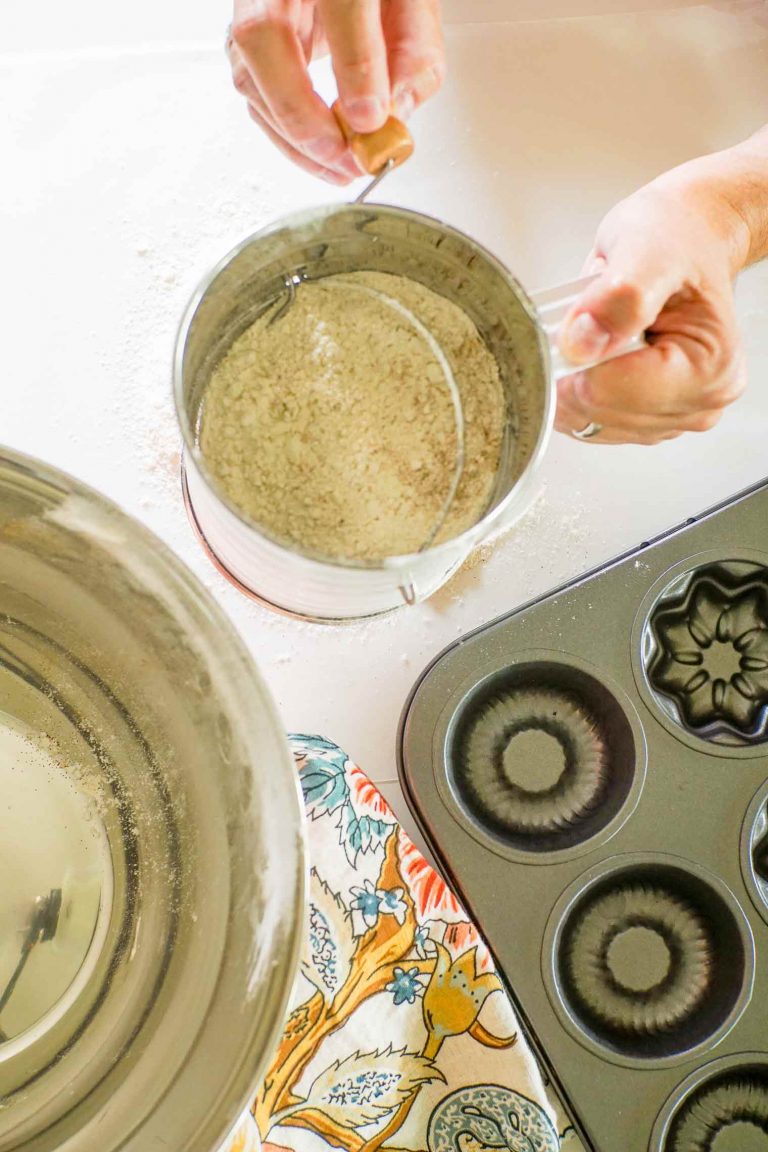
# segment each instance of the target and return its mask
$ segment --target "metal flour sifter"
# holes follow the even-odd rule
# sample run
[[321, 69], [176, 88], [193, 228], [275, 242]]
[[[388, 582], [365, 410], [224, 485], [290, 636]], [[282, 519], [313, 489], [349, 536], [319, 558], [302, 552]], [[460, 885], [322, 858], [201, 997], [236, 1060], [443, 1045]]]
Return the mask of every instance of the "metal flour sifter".
[[[317, 207], [289, 216], [246, 238], [204, 278], [186, 308], [177, 337], [173, 372], [176, 409], [184, 441], [182, 480], [185, 501], [191, 522], [212, 562], [243, 592], [288, 615], [319, 621], [340, 621], [374, 616], [425, 599], [445, 583], [480, 541], [514, 522], [525, 509], [530, 487], [549, 440], [554, 417], [556, 380], [573, 371], [556, 346], [556, 329], [591, 277], [537, 293], [528, 293], [497, 258], [468, 235], [436, 219], [407, 209], [367, 202], [367, 197], [390, 171], [410, 157], [414, 146], [406, 127], [392, 117], [380, 131], [366, 136], [352, 135], [335, 107], [337, 118], [359, 163], [374, 178], [354, 203]], [[212, 371], [241, 333], [271, 308], [275, 324], [286, 314], [303, 282], [321, 280], [327, 285], [357, 271], [383, 272], [412, 279], [463, 309], [497, 362], [507, 410], [501, 454], [492, 496], [483, 514], [468, 530], [449, 540], [433, 543], [451, 507], [464, 467], [464, 416], [451, 364], [419, 319], [404, 308], [405, 318], [428, 343], [441, 366], [453, 404], [457, 441], [456, 468], [440, 517], [419, 552], [375, 561], [333, 560], [286, 546], [233, 506], [207, 468], [198, 439], [201, 408]], [[383, 301], [402, 309], [402, 305], [380, 292]], [[642, 343], [642, 338], [623, 350], [627, 353]]]

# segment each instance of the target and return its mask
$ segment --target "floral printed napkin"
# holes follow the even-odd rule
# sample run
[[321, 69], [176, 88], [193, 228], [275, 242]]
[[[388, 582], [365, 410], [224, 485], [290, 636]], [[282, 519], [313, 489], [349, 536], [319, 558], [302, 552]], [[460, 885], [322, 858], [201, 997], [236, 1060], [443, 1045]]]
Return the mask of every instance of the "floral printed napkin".
[[291, 740], [309, 819], [311, 882], [308, 934], [301, 971], [282, 1040], [248, 1114], [222, 1152], [297, 1152], [487, 1152], [583, 1152], [582, 1146], [545, 1083], [495, 971], [487, 947], [447, 886], [406, 836], [376, 788], [336, 744], [315, 736], [295, 736]]

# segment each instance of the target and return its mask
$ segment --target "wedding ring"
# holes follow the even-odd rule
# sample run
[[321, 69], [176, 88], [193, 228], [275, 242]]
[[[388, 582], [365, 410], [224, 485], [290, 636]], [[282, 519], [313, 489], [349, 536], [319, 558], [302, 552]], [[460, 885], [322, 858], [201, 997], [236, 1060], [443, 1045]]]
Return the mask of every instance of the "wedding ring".
[[579, 440], [586, 440], [594, 438], [602, 432], [603, 426], [595, 422], [590, 422], [582, 430], [572, 430], [572, 436]]

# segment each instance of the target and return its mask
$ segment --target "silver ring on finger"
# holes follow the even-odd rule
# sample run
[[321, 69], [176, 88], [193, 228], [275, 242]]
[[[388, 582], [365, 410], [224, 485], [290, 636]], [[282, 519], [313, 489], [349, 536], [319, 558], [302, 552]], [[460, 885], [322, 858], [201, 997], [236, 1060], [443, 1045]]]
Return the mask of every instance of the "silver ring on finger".
[[572, 436], [578, 440], [585, 440], [592, 439], [599, 435], [603, 430], [603, 426], [595, 422], [590, 422], [585, 427], [580, 430], [572, 430]]
[[225, 41], [225, 50], [228, 54], [233, 44], [232, 35], [232, 27], [231, 22], [227, 27]]

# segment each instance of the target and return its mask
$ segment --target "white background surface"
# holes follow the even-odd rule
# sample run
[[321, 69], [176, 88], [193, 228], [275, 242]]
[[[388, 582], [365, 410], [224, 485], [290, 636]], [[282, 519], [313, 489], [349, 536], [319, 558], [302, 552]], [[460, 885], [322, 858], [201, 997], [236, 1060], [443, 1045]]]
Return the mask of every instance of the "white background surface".
[[[751, 370], [751, 390], [716, 432], [653, 449], [591, 449], [555, 438], [543, 469], [540, 499], [518, 529], [433, 601], [380, 622], [338, 629], [292, 623], [247, 602], [210, 568], [194, 540], [181, 505], [169, 366], [177, 319], [198, 278], [240, 238], [285, 211], [342, 195], [297, 173], [256, 133], [230, 84], [222, 48], [227, 0], [138, 0], [122, 6], [79, 0], [67, 5], [42, 0], [0, 7], [0, 115], [3, 369], [2, 442], [60, 466], [106, 493], [163, 537], [202, 579], [240, 627], [271, 687], [288, 730], [321, 733], [343, 745], [404, 812], [395, 780], [395, 727], [408, 690], [424, 665], [455, 637], [768, 475], [768, 265], [752, 270], [739, 285], [739, 305]], [[768, 3], [704, 4], [572, 0], [479, 0], [475, 6], [452, 0], [448, 14], [457, 21], [448, 31], [450, 78], [443, 94], [413, 121], [418, 155], [387, 182], [383, 198], [439, 215], [489, 245], [531, 289], [576, 276], [599, 218], [615, 201], [666, 167], [734, 141], [768, 121]], [[572, 19], [527, 20], [546, 10]]]

